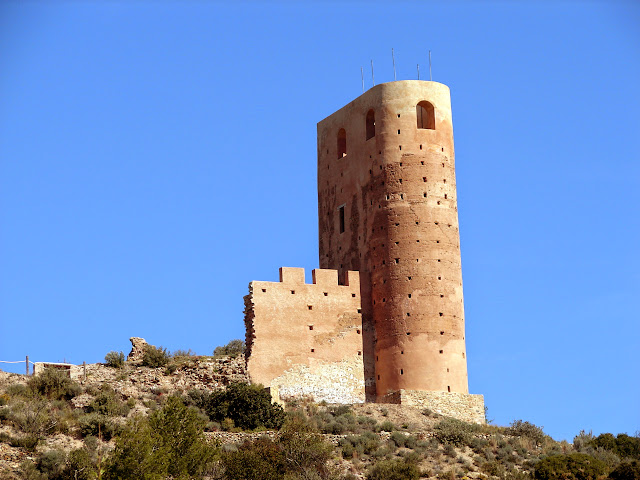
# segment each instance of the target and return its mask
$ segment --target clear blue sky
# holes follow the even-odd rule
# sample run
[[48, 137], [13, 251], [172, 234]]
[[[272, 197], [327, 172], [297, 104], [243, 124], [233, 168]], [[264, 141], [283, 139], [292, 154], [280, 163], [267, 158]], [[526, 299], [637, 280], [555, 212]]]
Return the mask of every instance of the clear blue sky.
[[500, 425], [521, 418], [543, 426], [554, 438], [571, 440], [581, 429], [614, 433], [640, 431], [640, 331], [637, 304], [640, 294], [640, 4], [636, 2], [289, 2], [4, 2], [0, 3], [0, 360], [17, 360], [97, 362], [110, 350], [130, 351], [129, 336], [142, 336], [153, 344], [210, 354], [215, 346], [243, 336], [243, 297], [251, 280], [277, 280], [279, 266], [317, 268], [316, 123], [361, 94], [360, 66], [365, 67], [367, 89], [371, 86], [368, 62], [374, 60], [376, 84], [393, 80], [390, 48], [394, 47], [399, 79], [415, 79], [418, 62], [424, 79], [432, 49], [434, 79], [450, 86], [452, 94], [471, 393], [484, 393], [490, 418]]

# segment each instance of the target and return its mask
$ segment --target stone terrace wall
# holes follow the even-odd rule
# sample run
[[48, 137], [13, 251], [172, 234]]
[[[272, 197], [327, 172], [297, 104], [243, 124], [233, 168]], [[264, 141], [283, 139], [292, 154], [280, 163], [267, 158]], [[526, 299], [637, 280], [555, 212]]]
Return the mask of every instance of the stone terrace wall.
[[330, 403], [361, 403], [365, 401], [363, 357], [362, 324], [359, 272], [347, 271], [345, 285], [338, 285], [338, 274], [336, 270], [320, 269], [313, 270], [313, 284], [306, 284], [304, 269], [282, 267], [280, 271], [280, 282], [251, 282], [249, 295], [245, 297], [245, 317], [247, 352], [247, 368], [250, 381], [270, 388], [274, 400], [279, 401], [292, 397], [307, 396], [318, 402], [325, 400]]
[[442, 415], [453, 417], [466, 422], [482, 424], [486, 423], [483, 395], [471, 394], [464, 394], [451, 392], [400, 390], [398, 395], [400, 404], [428, 408], [433, 411]]

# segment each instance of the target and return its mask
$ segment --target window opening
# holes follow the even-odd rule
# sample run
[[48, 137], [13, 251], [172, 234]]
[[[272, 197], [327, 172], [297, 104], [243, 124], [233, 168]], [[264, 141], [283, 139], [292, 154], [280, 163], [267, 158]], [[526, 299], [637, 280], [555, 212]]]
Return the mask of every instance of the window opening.
[[375, 136], [375, 114], [373, 109], [372, 109], [370, 110], [369, 110], [366, 116], [366, 140], [368, 140], [373, 137]]
[[448, 392], [451, 392], [451, 387], [450, 386], [446, 387], [448, 388]]
[[344, 205], [339, 207], [339, 231], [340, 233], [344, 233], [345, 229], [345, 218]]
[[312, 308], [312, 305], [308, 305], [308, 310], [312, 310], [313, 306]]
[[265, 292], [268, 291], [264, 288], [263, 287], [262, 292]]
[[400, 372], [402, 376], [403, 374], [403, 369], [400, 369]]
[[291, 294], [295, 294], [295, 290], [291, 290]]
[[314, 329], [313, 325], [310, 325], [308, 326], [310, 331]]
[[346, 132], [344, 128], [342, 128], [338, 131], [337, 142], [337, 157], [339, 158], [343, 158], [347, 153]]
[[422, 101], [417, 104], [416, 108], [417, 120], [417, 129], [435, 129], [435, 113], [433, 105], [429, 102], [425, 101]]

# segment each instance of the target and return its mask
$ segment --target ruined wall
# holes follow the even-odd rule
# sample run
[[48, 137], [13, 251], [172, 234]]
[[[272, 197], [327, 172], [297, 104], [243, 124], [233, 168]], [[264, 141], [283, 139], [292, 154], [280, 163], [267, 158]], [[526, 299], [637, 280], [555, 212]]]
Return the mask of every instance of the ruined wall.
[[[318, 198], [320, 266], [340, 271], [357, 270], [369, 277], [370, 285], [362, 291], [363, 324], [375, 331], [365, 358], [365, 374], [380, 400], [400, 389], [468, 393], [463, 302], [450, 96], [448, 87], [435, 82], [415, 81], [399, 81], [377, 85], [318, 124]], [[417, 104], [428, 101], [433, 112], [431, 121], [418, 125]]]
[[360, 293], [360, 276], [358, 272], [345, 272], [344, 285], [339, 285], [337, 270], [313, 269], [313, 284], [305, 284], [304, 268], [282, 268], [280, 270], [280, 282], [255, 281], [250, 283], [249, 294], [245, 298], [245, 316], [248, 374], [252, 383], [259, 383], [271, 389], [272, 397], [276, 400], [294, 396], [309, 396], [318, 402], [323, 400], [332, 403], [364, 403], [363, 334]]

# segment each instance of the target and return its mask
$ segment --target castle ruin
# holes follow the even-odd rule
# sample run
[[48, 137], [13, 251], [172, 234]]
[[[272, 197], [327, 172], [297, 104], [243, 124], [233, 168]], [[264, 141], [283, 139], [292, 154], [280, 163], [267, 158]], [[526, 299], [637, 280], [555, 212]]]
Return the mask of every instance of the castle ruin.
[[377, 85], [317, 124], [318, 174], [319, 268], [313, 271], [313, 284], [305, 284], [304, 269], [280, 268], [280, 282], [251, 282], [245, 301], [245, 314], [248, 374], [252, 382], [268, 386], [275, 400], [304, 396], [333, 403], [381, 402], [424, 406], [447, 415], [480, 423], [485, 422], [483, 396], [468, 394], [465, 330], [450, 94], [448, 86], [431, 81], [398, 81]]

